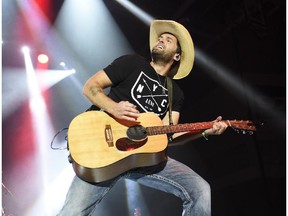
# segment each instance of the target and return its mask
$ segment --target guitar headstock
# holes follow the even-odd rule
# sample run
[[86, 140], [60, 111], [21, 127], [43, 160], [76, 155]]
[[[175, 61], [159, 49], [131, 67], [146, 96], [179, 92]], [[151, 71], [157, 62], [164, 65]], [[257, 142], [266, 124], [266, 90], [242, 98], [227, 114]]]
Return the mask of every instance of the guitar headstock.
[[256, 131], [258, 127], [262, 126], [264, 123], [262, 122], [256, 123], [249, 120], [227, 120], [226, 122], [228, 125], [229, 126], [238, 133], [246, 134], [251, 135]]

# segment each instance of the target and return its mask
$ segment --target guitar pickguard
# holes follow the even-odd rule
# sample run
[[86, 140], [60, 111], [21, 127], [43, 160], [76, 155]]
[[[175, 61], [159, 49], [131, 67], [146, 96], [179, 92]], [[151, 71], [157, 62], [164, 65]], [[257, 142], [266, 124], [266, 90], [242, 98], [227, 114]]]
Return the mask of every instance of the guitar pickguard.
[[116, 141], [116, 148], [121, 151], [129, 151], [134, 150], [141, 147], [147, 143], [148, 138], [145, 139], [140, 141], [134, 141], [126, 137], [122, 138], [121, 138]]

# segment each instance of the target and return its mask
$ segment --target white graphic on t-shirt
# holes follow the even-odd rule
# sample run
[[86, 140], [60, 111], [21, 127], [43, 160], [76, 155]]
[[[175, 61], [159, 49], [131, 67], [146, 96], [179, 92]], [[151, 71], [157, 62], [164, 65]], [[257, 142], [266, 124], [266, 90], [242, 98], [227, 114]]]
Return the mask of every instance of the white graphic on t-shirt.
[[[146, 112], [153, 112], [159, 114], [157, 115], [162, 115], [167, 111], [168, 101], [168, 90], [158, 82], [158, 80], [153, 79], [149, 77], [143, 72], [141, 72], [134, 85], [131, 90], [131, 95], [132, 97], [141, 108]], [[164, 89], [164, 93], [163, 95], [163, 91]]]

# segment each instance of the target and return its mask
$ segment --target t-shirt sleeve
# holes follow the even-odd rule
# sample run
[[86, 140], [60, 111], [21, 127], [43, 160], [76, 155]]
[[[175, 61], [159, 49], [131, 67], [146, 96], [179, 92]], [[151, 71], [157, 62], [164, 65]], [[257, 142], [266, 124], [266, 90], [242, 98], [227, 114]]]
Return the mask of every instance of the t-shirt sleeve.
[[127, 78], [135, 66], [135, 62], [137, 62], [137, 56], [133, 55], [125, 55], [116, 59], [109, 65], [103, 69], [111, 81], [112, 81], [113, 85], [116, 85]]

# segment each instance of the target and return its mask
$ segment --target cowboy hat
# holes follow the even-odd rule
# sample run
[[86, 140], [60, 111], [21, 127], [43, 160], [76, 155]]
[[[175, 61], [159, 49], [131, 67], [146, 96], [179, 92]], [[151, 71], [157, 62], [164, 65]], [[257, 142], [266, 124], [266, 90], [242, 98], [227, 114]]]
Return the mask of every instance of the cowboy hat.
[[192, 39], [187, 29], [182, 25], [174, 21], [170, 20], [155, 20], [151, 22], [150, 31], [150, 50], [152, 51], [153, 47], [157, 42], [160, 35], [164, 33], [170, 33], [174, 35], [177, 39], [180, 45], [182, 51], [180, 61], [180, 65], [178, 71], [173, 78], [174, 79], [180, 79], [186, 77], [191, 71], [193, 66], [194, 60], [194, 47]]

